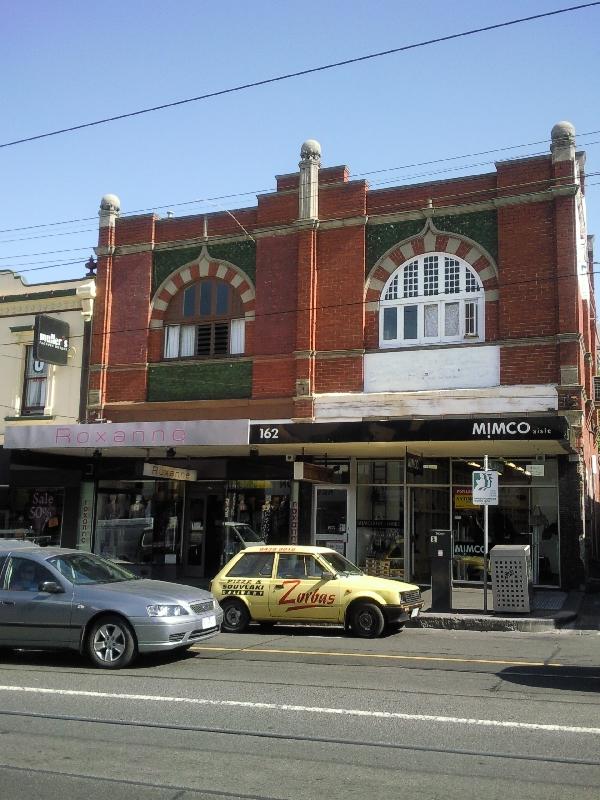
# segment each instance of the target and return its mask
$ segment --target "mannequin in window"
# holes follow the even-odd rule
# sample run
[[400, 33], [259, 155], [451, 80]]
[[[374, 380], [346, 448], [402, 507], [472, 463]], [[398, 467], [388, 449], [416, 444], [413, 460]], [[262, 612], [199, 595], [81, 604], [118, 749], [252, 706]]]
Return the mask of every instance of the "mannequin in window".
[[105, 512], [105, 519], [117, 519], [119, 514], [118, 509], [117, 499], [117, 495], [109, 495], [108, 501]]
[[239, 496], [238, 513], [238, 522], [250, 523], [250, 514], [246, 502], [244, 494]]
[[142, 495], [136, 495], [134, 503], [130, 505], [129, 512], [129, 518], [140, 518], [145, 516], [145, 507]]
[[265, 501], [262, 507], [261, 522], [261, 538], [266, 544], [269, 540], [269, 535], [271, 534], [272, 526], [272, 515], [273, 509], [271, 503], [271, 496], [266, 494]]

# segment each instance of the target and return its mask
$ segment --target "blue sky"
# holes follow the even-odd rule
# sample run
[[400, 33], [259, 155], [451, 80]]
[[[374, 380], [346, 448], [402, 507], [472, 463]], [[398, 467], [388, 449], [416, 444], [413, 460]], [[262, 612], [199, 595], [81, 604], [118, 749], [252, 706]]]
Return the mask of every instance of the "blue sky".
[[[18, 270], [30, 283], [81, 276], [97, 238], [97, 212], [101, 196], [109, 191], [120, 196], [124, 213], [172, 204], [177, 215], [253, 205], [255, 192], [274, 188], [274, 175], [296, 170], [302, 140], [316, 137], [322, 144], [324, 166], [347, 163], [353, 175], [389, 168], [390, 172], [369, 176], [372, 187], [449, 177], [461, 173], [493, 171], [494, 154], [410, 169], [390, 168], [549, 139], [552, 124], [568, 118], [578, 131], [578, 149], [587, 149], [587, 173], [600, 171], [600, 134], [583, 135], [600, 129], [599, 52], [600, 10], [600, 6], [411, 51], [52, 138], [0, 149], [0, 268]], [[443, 1], [325, 0], [317, 5], [291, 0], [141, 2], [83, 3], [78, 0], [22, 0], [18, 3], [1, 0], [0, 69], [2, 73], [0, 143], [268, 77], [567, 6], [566, 0]], [[588, 178], [589, 232], [600, 234], [600, 175]], [[177, 208], [176, 203], [245, 192], [249, 195], [213, 203], [201, 202]], [[548, 150], [546, 144], [498, 153], [499, 158]], [[86, 221], [19, 231], [12, 229], [78, 219]]]

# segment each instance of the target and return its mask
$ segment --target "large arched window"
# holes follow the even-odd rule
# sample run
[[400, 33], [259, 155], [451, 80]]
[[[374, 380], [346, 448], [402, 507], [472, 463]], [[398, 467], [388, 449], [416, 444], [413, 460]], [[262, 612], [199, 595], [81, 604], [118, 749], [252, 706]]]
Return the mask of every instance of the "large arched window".
[[230, 284], [216, 278], [206, 278], [196, 283], [186, 286], [173, 296], [166, 311], [164, 321], [164, 347], [163, 354], [165, 359], [212, 357], [243, 354], [245, 345], [245, 322], [241, 298]]
[[430, 253], [410, 259], [392, 274], [383, 289], [380, 302], [380, 321], [379, 338], [381, 347], [417, 346], [426, 344], [484, 340], [484, 294], [481, 281], [476, 272], [462, 259], [442, 253]]

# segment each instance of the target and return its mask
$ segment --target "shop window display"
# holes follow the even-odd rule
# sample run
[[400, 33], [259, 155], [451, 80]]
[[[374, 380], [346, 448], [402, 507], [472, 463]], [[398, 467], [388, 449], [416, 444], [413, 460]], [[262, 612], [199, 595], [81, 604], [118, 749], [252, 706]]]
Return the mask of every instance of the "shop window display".
[[[408, 474], [404, 483], [404, 462], [380, 460], [357, 460], [356, 528], [357, 532], [356, 559], [360, 567], [371, 574], [411, 578], [425, 583], [429, 581], [430, 567], [427, 543], [432, 528], [452, 529], [454, 538], [454, 580], [480, 584], [483, 578], [484, 508], [472, 503], [472, 470], [483, 468], [483, 458], [424, 458], [423, 475]], [[560, 560], [557, 459], [547, 457], [543, 461], [530, 458], [496, 460], [501, 473], [499, 480], [499, 506], [489, 508], [489, 547], [499, 544], [525, 544], [530, 546], [535, 585], [558, 586], [560, 582], [559, 566]], [[409, 554], [412, 562], [412, 574], [403, 573]], [[408, 531], [404, 530], [405, 502]]]
[[230, 521], [244, 523], [250, 527], [261, 541], [271, 544], [287, 544], [289, 537], [289, 500], [290, 486], [289, 481], [247, 480], [229, 481], [225, 505], [225, 521]]
[[10, 500], [9, 505], [1, 515], [0, 520], [2, 527], [0, 531], [0, 537], [23, 539], [43, 546], [54, 545], [60, 545], [63, 512], [64, 492], [62, 488], [32, 487], [11, 489], [10, 494]]
[[176, 558], [180, 548], [180, 533], [183, 502], [179, 482], [173, 481], [111, 482], [101, 481], [98, 490], [94, 552], [117, 560], [138, 564], [165, 563], [165, 556], [169, 555]]
[[405, 576], [404, 567], [404, 486], [359, 486], [357, 492], [357, 563], [368, 574], [402, 578]]
[[[489, 507], [488, 516], [489, 548], [504, 544], [522, 544], [530, 546], [534, 583], [538, 585], [557, 586], [560, 580], [559, 567], [559, 547], [557, 465], [555, 460], [548, 459], [537, 469], [538, 474], [532, 474], [531, 459], [502, 461], [499, 482], [499, 505]], [[454, 580], [480, 583], [483, 574], [484, 515], [483, 508], [472, 503], [471, 483], [463, 486], [453, 485]], [[473, 469], [479, 468], [478, 462], [458, 461], [453, 462], [453, 478], [467, 482]]]

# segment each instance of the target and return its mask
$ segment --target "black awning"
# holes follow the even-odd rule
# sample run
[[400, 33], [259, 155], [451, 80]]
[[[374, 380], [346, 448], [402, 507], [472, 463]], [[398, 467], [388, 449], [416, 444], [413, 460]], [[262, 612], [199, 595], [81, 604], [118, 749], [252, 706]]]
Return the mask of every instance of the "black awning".
[[368, 442], [451, 441], [531, 441], [566, 440], [568, 436], [568, 423], [564, 416], [531, 417], [518, 417], [489, 418], [483, 417], [439, 419], [374, 420], [357, 422], [266, 424], [250, 424], [250, 444], [290, 444]]

